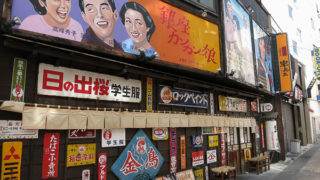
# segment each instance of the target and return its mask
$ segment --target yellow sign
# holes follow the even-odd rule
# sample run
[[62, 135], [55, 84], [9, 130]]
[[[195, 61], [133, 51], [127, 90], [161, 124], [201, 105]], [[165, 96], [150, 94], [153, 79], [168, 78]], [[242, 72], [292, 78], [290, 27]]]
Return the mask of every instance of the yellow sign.
[[247, 162], [247, 160], [251, 158], [251, 150], [249, 148], [245, 148], [247, 149], [244, 149], [244, 152], [245, 162]]
[[194, 170], [194, 172], [195, 180], [204, 180], [203, 168], [202, 170], [202, 168], [200, 169]]
[[219, 110], [222, 111], [226, 111], [226, 97], [221, 95], [218, 96], [219, 106]]
[[289, 54], [287, 40], [287, 34], [285, 33], [281, 34], [276, 35], [276, 40], [278, 57], [278, 61], [279, 73], [281, 88], [281, 92], [285, 92], [292, 91], [291, 72], [291, 66], [289, 58]]
[[68, 145], [67, 148], [67, 167], [76, 166], [86, 165], [95, 163], [96, 155], [96, 144], [94, 143], [90, 144], [76, 144]]
[[215, 147], [219, 145], [219, 142], [218, 135], [214, 135], [212, 136], [208, 136], [209, 140], [209, 147]]
[[20, 180], [21, 163], [22, 153], [22, 142], [5, 142], [3, 143], [2, 156], [2, 160], [1, 158], [2, 163], [1, 175], [1, 180], [5, 180], [10, 179]]
[[152, 85], [152, 78], [149, 78], [148, 76], [147, 81], [147, 89], [146, 96], [147, 94], [146, 101], [147, 111], [152, 111], [152, 94], [153, 96], [152, 90], [153, 92]]
[[316, 70], [317, 78], [320, 78], [320, 48], [315, 48], [314, 51], [314, 59], [316, 67]]

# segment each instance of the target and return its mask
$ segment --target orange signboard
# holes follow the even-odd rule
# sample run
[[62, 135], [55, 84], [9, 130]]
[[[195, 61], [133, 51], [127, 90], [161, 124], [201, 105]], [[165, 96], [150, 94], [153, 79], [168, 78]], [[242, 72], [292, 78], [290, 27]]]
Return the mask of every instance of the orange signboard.
[[278, 60], [279, 73], [281, 89], [279, 90], [282, 92], [292, 91], [291, 72], [291, 66], [289, 58], [288, 44], [287, 41], [287, 34], [283, 33], [285, 34], [280, 34], [276, 35], [277, 52]]
[[21, 163], [22, 153], [22, 142], [4, 142], [3, 144], [2, 153], [2, 157], [1, 162], [2, 160], [1, 167], [1, 180], [5, 180], [10, 179], [20, 180]]

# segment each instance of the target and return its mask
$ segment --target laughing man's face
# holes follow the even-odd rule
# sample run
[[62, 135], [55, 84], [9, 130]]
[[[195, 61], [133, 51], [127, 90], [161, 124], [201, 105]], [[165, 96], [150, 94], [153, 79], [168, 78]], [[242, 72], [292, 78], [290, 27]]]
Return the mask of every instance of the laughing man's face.
[[84, 0], [84, 13], [82, 13], [82, 16], [84, 20], [88, 23], [94, 32], [99, 38], [104, 39], [108, 37], [113, 37], [113, 34], [116, 22], [118, 15], [116, 10], [113, 12], [108, 0]]
[[[47, 11], [47, 15], [49, 15], [52, 20], [58, 24], [64, 24], [68, 22], [69, 18], [69, 13], [71, 9], [71, 0], [46, 0], [45, 7]], [[43, 1], [39, 4], [43, 5]], [[39, 0], [39, 2], [41, 1], [43, 0]]]

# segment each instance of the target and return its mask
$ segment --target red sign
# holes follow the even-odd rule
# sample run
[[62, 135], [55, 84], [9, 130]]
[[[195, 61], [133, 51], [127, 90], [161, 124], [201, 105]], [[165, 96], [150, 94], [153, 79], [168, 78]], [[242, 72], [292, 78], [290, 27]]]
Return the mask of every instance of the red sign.
[[170, 128], [170, 173], [175, 173], [177, 170], [177, 150], [176, 133], [176, 129], [174, 128]]
[[257, 102], [255, 101], [251, 101], [251, 111], [257, 111]]
[[204, 155], [203, 151], [200, 151], [196, 152], [192, 152], [192, 166], [196, 166], [199, 165], [204, 164]]
[[92, 138], [96, 138], [96, 130], [92, 130], [80, 129], [72, 129], [68, 131], [68, 138], [71, 139], [79, 139]]
[[262, 122], [260, 126], [261, 126], [261, 136], [262, 144], [262, 148], [265, 148], [264, 137], [263, 124]]
[[185, 135], [182, 135], [180, 138], [180, 144], [181, 148], [180, 146], [181, 161], [181, 170], [185, 169], [186, 167], [186, 148], [185, 139]]
[[105, 153], [100, 153], [98, 156], [98, 180], [107, 180], [107, 154]]
[[59, 151], [59, 140], [60, 134], [58, 133], [45, 133], [44, 138], [43, 160], [42, 175], [42, 179], [53, 178], [57, 178], [58, 176], [58, 171]]
[[224, 133], [222, 133], [220, 134], [221, 144], [220, 142], [221, 146], [221, 166], [225, 166], [226, 164], [226, 151], [225, 144]]

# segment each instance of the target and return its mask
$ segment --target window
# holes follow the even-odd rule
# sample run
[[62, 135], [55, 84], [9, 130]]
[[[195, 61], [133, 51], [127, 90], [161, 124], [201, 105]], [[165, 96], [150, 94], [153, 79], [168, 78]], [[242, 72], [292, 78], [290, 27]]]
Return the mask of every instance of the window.
[[311, 18], [311, 25], [313, 30], [315, 30], [315, 26], [313, 18]]
[[297, 47], [297, 42], [293, 41], [292, 44], [293, 42], [293, 50], [295, 54], [298, 54]]
[[215, 12], [216, 10], [216, 0], [185, 0], [188, 1], [193, 4], [203, 6], [201, 7], [207, 8], [212, 11]]
[[293, 20], [293, 16], [292, 11], [293, 11], [292, 7], [288, 6], [289, 15]]
[[297, 36], [300, 42], [301, 40], [302, 42], [301, 30], [299, 29], [297, 29]]

